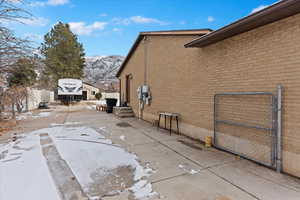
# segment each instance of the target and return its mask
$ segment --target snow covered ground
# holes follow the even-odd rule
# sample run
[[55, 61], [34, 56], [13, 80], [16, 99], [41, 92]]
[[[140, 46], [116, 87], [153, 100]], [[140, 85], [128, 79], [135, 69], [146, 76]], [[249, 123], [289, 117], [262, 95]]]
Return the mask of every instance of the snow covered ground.
[[[158, 194], [152, 191], [152, 185], [146, 180], [153, 172], [151, 168], [141, 166], [136, 155], [128, 152], [117, 145], [113, 144], [111, 140], [106, 139], [100, 132], [101, 128], [96, 130], [88, 127], [82, 126], [78, 123], [70, 123], [68, 124], [54, 124], [49, 128], [41, 129], [27, 134], [20, 138], [15, 142], [0, 147], [0, 200], [17, 200], [21, 199], [40, 200], [56, 200], [60, 199], [41, 149], [40, 141], [41, 135], [47, 133], [55, 145], [61, 157], [66, 161], [85, 193], [92, 199], [97, 199], [102, 196], [108, 194], [117, 194], [123, 191], [130, 191], [135, 199], [147, 199]], [[108, 183], [114, 185], [112, 186], [103, 185]]]
[[41, 200], [59, 200], [60, 198], [57, 191], [49, 171], [48, 170], [47, 164], [41, 152], [41, 147], [39, 144], [39, 137], [32, 134], [4, 146], [0, 146], [0, 200], [16, 200], [20, 199]]
[[27, 113], [22, 113], [16, 116], [16, 119], [19, 120], [26, 120], [28, 118], [35, 118], [33, 119], [42, 118], [49, 117], [51, 114], [51, 112], [41, 112], [37, 114], [33, 114], [32, 112], [25, 112]]

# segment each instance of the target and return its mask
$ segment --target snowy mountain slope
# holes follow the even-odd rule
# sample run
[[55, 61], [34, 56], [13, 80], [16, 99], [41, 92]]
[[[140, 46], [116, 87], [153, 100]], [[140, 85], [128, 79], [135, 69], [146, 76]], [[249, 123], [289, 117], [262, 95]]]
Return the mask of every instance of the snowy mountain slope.
[[122, 63], [125, 57], [121, 56], [96, 56], [94, 57], [86, 57], [85, 79], [85, 80], [91, 83], [97, 84], [98, 83], [108, 82], [117, 81], [116, 77], [115, 76]]

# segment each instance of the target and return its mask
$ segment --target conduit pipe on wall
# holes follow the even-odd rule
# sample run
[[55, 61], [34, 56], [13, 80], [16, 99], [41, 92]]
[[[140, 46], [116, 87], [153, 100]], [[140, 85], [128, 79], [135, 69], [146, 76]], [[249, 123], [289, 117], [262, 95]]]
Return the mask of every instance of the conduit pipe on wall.
[[278, 85], [277, 88], [277, 149], [276, 147], [277, 151], [276, 168], [276, 170], [279, 174], [282, 170], [282, 92], [283, 88], [282, 85]]
[[[148, 46], [147, 44], [148, 40], [147, 36], [144, 36], [143, 40], [144, 48], [144, 85], [148, 84], [147, 83], [148, 62]], [[139, 119], [143, 119], [143, 115], [144, 105], [145, 103], [141, 97], [139, 100]]]
[[144, 48], [144, 85], [148, 84], [147, 83], [147, 79], [148, 65], [148, 47], [147, 42], [148, 44], [148, 40], [147, 36], [144, 36], [143, 40]]

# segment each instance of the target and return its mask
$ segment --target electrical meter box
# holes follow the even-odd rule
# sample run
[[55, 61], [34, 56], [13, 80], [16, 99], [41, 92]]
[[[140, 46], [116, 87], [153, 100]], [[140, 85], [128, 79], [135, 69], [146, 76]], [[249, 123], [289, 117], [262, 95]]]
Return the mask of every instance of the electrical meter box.
[[142, 88], [142, 93], [145, 93], [143, 94], [148, 93], [149, 93], [149, 86], [147, 85], [143, 85]]
[[137, 95], [139, 100], [142, 100], [142, 88], [140, 85], [137, 90]]

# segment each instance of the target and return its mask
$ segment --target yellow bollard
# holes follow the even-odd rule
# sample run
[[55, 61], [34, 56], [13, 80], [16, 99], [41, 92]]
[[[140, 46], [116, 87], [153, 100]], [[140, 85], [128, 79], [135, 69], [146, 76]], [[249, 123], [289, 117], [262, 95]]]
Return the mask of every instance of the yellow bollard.
[[212, 147], [212, 137], [210, 136], [206, 136], [205, 141], [205, 147], [209, 148]]

